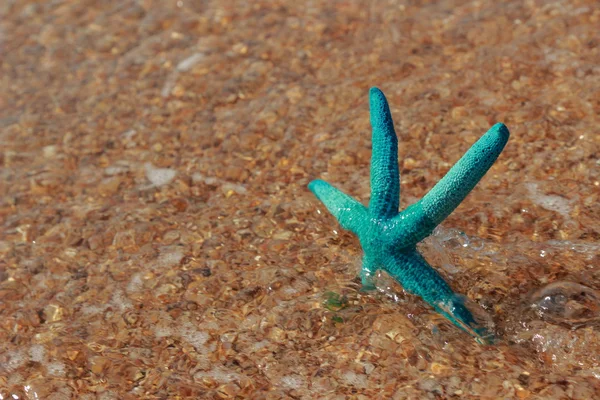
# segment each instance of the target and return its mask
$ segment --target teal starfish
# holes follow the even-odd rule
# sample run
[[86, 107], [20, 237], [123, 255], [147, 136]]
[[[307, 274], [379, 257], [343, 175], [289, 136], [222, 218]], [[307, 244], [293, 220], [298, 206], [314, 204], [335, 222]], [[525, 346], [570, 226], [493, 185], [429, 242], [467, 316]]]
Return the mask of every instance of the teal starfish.
[[382, 269], [398, 281], [406, 291], [418, 295], [457, 326], [484, 341], [489, 341], [494, 335], [478, 322], [471, 312], [443, 279], [417, 251], [416, 244], [431, 234], [434, 228], [442, 222], [462, 201], [491, 167], [503, 149], [509, 137], [509, 132], [505, 124], [497, 123], [470, 148], [467, 152], [450, 170], [422, 199], [399, 213], [399, 199], [400, 187], [398, 163], [398, 142], [387, 100], [381, 91], [376, 87], [370, 89], [370, 110], [372, 130], [371, 196], [368, 208], [323, 180], [313, 180], [308, 187], [336, 218], [344, 229], [352, 231], [359, 237], [364, 253], [362, 262], [361, 277], [364, 289], [374, 289], [373, 278], [376, 271]]

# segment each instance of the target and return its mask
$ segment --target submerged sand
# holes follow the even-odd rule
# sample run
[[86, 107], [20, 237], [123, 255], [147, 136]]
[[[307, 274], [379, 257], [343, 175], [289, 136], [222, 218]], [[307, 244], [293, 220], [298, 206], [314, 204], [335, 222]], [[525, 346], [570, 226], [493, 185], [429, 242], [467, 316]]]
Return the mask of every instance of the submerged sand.
[[[458, 398], [585, 399], [600, 397], [600, 150], [600, 12], [595, 1], [434, 2], [366, 1], [114, 1], [44, 2], [8, 0], [0, 8], [0, 399], [181, 399], [185, 398], [320, 399]], [[403, 208], [420, 198], [492, 123], [503, 121], [513, 134], [502, 156], [474, 191], [422, 247], [427, 259], [445, 275], [453, 287], [483, 308], [496, 324], [499, 343], [483, 347], [383, 275], [377, 293], [362, 293], [356, 277], [362, 253], [357, 238], [342, 229], [305, 187], [312, 178], [324, 178], [366, 203], [369, 196], [370, 135], [367, 92], [370, 86], [379, 86], [389, 98], [398, 133]]]

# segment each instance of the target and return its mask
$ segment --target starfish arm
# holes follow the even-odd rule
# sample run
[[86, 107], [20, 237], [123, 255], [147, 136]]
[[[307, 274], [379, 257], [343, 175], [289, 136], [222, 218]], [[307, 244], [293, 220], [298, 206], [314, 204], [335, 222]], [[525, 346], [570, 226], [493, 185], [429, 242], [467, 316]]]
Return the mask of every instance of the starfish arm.
[[390, 110], [384, 94], [378, 88], [374, 87], [370, 89], [370, 119], [372, 127], [372, 150], [370, 183], [371, 187], [371, 195], [369, 209], [374, 217], [392, 217], [398, 213], [400, 192], [398, 161], [398, 140], [395, 132]]
[[384, 268], [394, 279], [398, 280], [406, 291], [419, 296], [455, 325], [461, 329], [475, 336], [484, 342], [490, 342], [494, 335], [483, 326], [479, 324], [473, 314], [465, 305], [461, 297], [456, 295], [437, 271], [433, 269], [421, 255], [415, 249], [407, 252], [396, 253], [389, 259]]
[[395, 246], [400, 249], [409, 248], [430, 235], [438, 224], [427, 216], [420, 201], [409, 206], [390, 221], [389, 227], [395, 233], [394, 242]]
[[509, 131], [503, 123], [497, 123], [470, 148], [465, 154], [450, 170], [420, 201], [426, 216], [437, 225], [443, 221], [464, 199], [485, 174], [493, 164], [503, 149], [509, 138]]
[[313, 180], [308, 187], [338, 221], [343, 228], [356, 233], [362, 221], [366, 220], [367, 211], [364, 205], [354, 199], [328, 183], [321, 180]]
[[420, 296], [428, 303], [435, 307], [438, 302], [448, 301], [454, 294], [449, 286], [436, 270], [433, 269], [426, 261], [415, 249], [406, 251], [396, 252], [384, 263], [384, 270], [400, 283], [404, 289], [410, 293]]

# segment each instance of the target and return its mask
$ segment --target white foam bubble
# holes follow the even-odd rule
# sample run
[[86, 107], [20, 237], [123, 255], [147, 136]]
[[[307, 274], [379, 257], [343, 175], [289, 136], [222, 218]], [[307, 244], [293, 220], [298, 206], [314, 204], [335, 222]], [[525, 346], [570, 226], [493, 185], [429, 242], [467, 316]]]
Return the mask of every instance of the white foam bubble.
[[144, 166], [146, 174], [147, 179], [151, 182], [151, 187], [159, 187], [170, 183], [174, 179], [177, 174], [177, 171], [172, 169], [166, 168], [158, 168], [154, 167], [151, 163], [146, 163]]
[[538, 184], [533, 182], [525, 184], [525, 186], [529, 193], [529, 198], [535, 203], [541, 207], [545, 209], [559, 213], [563, 216], [568, 218], [570, 213], [572, 209], [572, 201], [562, 197], [555, 195], [546, 195], [542, 193], [538, 188]]
[[168, 269], [172, 268], [180, 264], [180, 263], [185, 256], [184, 248], [180, 246], [168, 246], [160, 249], [160, 253], [154, 265], [159, 268]]
[[57, 377], [64, 377], [66, 373], [65, 368], [65, 364], [61, 362], [56, 361], [46, 364], [46, 368], [48, 372], [49, 375]]
[[200, 371], [193, 375], [195, 380], [200, 380], [204, 378], [211, 378], [222, 384], [230, 383], [230, 382], [241, 379], [241, 375], [235, 372], [229, 371], [221, 367], [216, 367], [208, 371]]
[[44, 362], [46, 359], [46, 351], [45, 347], [39, 344], [35, 344], [33, 345], [32, 345], [29, 351], [30, 356], [30, 360], [36, 362]]
[[199, 62], [205, 58], [205, 55], [202, 53], [196, 53], [181, 61], [177, 66], [177, 70], [181, 72], [185, 72], [189, 70], [199, 63]]
[[305, 380], [302, 376], [298, 375], [286, 375], [288, 376], [283, 376], [281, 379], [281, 384], [285, 387], [291, 389], [299, 389], [305, 386]]
[[349, 385], [359, 388], [366, 388], [368, 385], [367, 376], [362, 374], [358, 374], [352, 371], [347, 371], [342, 373], [341, 377], [343, 381]]
[[113, 294], [111, 303], [115, 305], [120, 311], [124, 311], [133, 307], [132, 303], [129, 300], [124, 294], [121, 290], [118, 290]]
[[3, 366], [6, 371], [11, 372], [23, 366], [27, 362], [28, 358], [25, 353], [23, 349], [19, 350], [8, 351], [5, 355], [3, 362]]
[[132, 276], [130, 281], [128, 284], [126, 289], [127, 293], [132, 293], [141, 291], [143, 288], [143, 282], [142, 275], [138, 273], [137, 273]]
[[181, 327], [180, 334], [183, 340], [184, 340], [193, 346], [197, 351], [201, 353], [205, 352], [204, 345], [211, 336], [207, 333], [199, 330], [194, 326], [188, 322]]

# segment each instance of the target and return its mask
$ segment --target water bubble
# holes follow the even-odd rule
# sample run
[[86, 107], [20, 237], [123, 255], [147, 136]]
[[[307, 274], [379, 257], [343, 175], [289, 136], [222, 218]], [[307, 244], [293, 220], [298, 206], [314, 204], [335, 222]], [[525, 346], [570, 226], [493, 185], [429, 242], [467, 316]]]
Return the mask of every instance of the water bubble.
[[399, 294], [395, 289], [395, 281], [389, 274], [385, 273], [381, 270], [378, 270], [373, 276], [373, 283], [378, 292], [379, 292], [390, 299], [395, 303], [405, 303], [407, 300], [404, 290]]
[[583, 255], [588, 260], [593, 260], [600, 252], [600, 244], [583, 242], [569, 241], [551, 240], [547, 243], [558, 251], [563, 252], [572, 252]]
[[483, 240], [480, 238], [476, 237], [472, 237], [470, 241], [470, 246], [473, 250], [478, 251], [479, 251], [483, 249], [485, 244]]
[[559, 281], [550, 284], [536, 291], [531, 297], [531, 308], [534, 312], [540, 318], [554, 324], [565, 325], [574, 329], [586, 326], [598, 324], [600, 321], [600, 292], [586, 286], [576, 283], [564, 281]]
[[465, 233], [456, 229], [450, 228], [449, 229], [439, 226], [434, 229], [429, 241], [437, 242], [444, 248], [451, 250], [458, 250], [463, 248], [478, 251], [482, 250], [485, 244], [483, 240], [475, 236], [471, 237]]

